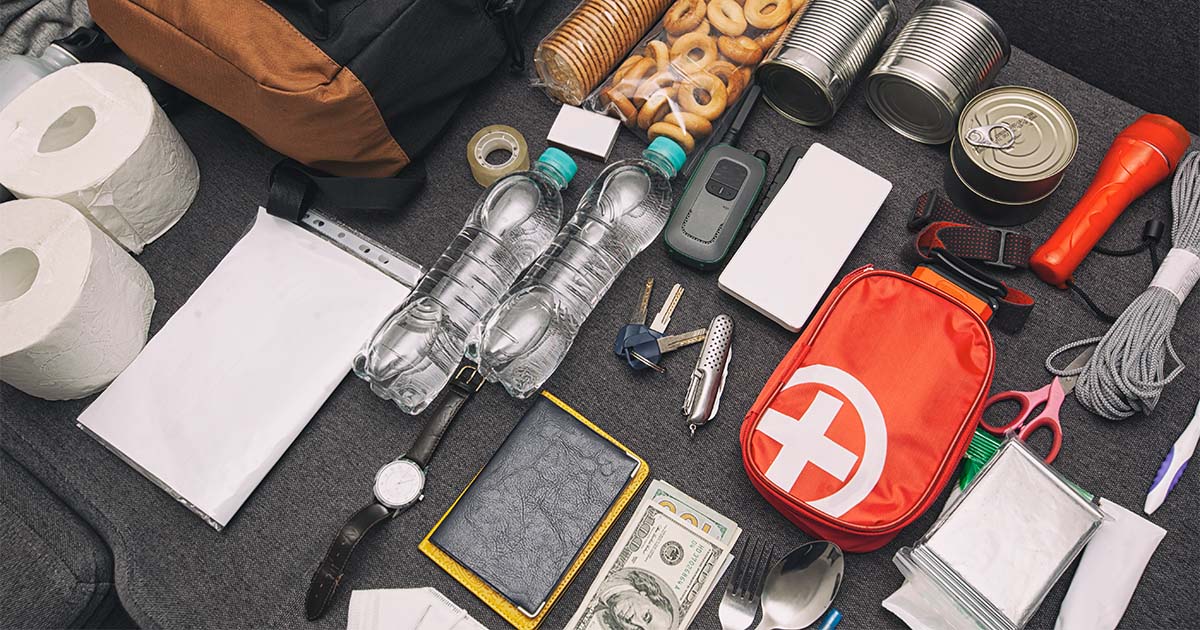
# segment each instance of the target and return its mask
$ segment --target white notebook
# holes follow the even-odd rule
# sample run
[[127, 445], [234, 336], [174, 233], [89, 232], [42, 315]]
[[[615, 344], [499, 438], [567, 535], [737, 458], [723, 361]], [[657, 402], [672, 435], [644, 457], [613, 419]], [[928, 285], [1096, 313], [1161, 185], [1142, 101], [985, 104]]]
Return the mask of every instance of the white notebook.
[[[80, 416], [77, 424], [216, 528], [223, 528], [349, 371], [353, 357], [383, 319], [406, 298], [411, 289], [325, 239], [260, 209], [254, 225], [117, 379]], [[407, 264], [402, 258], [390, 263]]]
[[821, 144], [812, 144], [720, 275], [719, 287], [790, 331], [798, 332], [818, 305], [824, 293], [880, 208], [892, 187], [892, 183]]

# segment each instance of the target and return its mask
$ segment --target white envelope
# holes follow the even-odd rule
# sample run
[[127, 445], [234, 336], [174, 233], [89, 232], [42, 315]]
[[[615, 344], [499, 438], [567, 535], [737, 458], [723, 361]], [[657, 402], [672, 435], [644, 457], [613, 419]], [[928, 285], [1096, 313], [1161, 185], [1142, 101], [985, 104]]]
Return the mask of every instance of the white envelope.
[[128, 367], [79, 417], [78, 425], [219, 530], [224, 527], [346, 375], [357, 352], [383, 319], [406, 298], [411, 289], [342, 249], [295, 224], [269, 215], [261, 207], [254, 225]]

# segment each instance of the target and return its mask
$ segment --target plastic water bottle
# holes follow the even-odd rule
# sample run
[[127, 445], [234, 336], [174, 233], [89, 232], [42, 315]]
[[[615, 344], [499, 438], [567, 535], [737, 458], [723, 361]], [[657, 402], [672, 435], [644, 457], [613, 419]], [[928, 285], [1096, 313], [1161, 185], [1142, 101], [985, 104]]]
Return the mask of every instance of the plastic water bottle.
[[424, 410], [448, 382], [472, 340], [477, 338], [480, 321], [502, 298], [520, 273], [550, 245], [563, 220], [563, 207], [560, 191], [567, 186], [577, 171], [577, 164], [564, 152], [552, 148], [545, 151], [531, 170], [510, 174], [494, 182], [480, 198], [461, 232], [417, 285], [405, 303], [384, 322], [354, 361], [354, 373], [370, 383], [375, 394], [394, 401], [405, 413], [416, 414]]
[[522, 399], [537, 391], [561, 363], [585, 319], [626, 265], [655, 239], [668, 220], [672, 199], [670, 182], [687, 157], [674, 141], [660, 136], [643, 151], [643, 158], [620, 161], [606, 167], [584, 195], [575, 214], [521, 281], [485, 320], [480, 341], [479, 359], [481, 373], [490, 380], [500, 382], [510, 394]]

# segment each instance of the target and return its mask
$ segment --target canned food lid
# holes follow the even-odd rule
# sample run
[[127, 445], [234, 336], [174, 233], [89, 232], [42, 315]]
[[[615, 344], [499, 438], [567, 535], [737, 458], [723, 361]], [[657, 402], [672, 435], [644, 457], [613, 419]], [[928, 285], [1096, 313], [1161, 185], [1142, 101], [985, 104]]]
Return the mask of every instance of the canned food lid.
[[793, 121], [808, 125], [821, 125], [832, 119], [837, 109], [837, 104], [829, 89], [813, 74], [812, 70], [801, 65], [780, 60], [773, 60], [765, 63], [759, 67], [756, 78], [762, 89], [763, 97], [772, 108]]
[[1034, 89], [1020, 86], [1003, 86], [988, 90], [975, 97], [965, 108], [958, 123], [957, 138], [967, 158], [984, 171], [1010, 181], [1038, 181], [1061, 173], [1073, 159], [1078, 145], [1078, 131], [1074, 119], [1063, 105], [1049, 95]]

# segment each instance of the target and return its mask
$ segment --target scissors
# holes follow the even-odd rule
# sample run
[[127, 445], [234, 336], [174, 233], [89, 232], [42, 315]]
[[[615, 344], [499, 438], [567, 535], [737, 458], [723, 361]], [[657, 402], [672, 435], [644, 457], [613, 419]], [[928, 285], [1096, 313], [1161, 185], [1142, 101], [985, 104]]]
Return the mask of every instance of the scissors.
[[[1062, 441], [1062, 428], [1060, 422], [1060, 409], [1067, 395], [1073, 390], [1079, 375], [1054, 377], [1050, 384], [1033, 391], [1005, 391], [991, 397], [985, 402], [984, 411], [998, 403], [1006, 401], [1015, 401], [1021, 406], [1014, 419], [1003, 425], [995, 426], [985, 422], [981, 423], [984, 429], [992, 434], [1003, 435], [1014, 433], [1018, 439], [1027, 442], [1029, 437], [1036, 431], [1043, 428], [1048, 429], [1051, 433], [1053, 441], [1049, 453], [1044, 460], [1047, 464], [1052, 463], [1060, 450]], [[1094, 352], [1094, 346], [1090, 346], [1080, 354], [1063, 371], [1071, 371], [1084, 367]], [[1035, 408], [1042, 406], [1040, 412], [1035, 413]]]

